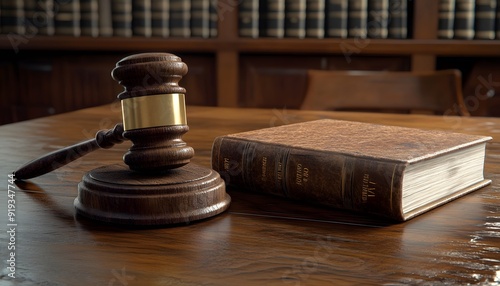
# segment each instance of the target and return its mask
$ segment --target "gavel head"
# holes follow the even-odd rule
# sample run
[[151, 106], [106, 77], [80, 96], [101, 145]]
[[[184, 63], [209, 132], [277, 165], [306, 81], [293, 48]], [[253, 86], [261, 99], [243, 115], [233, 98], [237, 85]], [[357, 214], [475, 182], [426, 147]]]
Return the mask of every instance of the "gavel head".
[[124, 86], [124, 91], [117, 96], [121, 100], [124, 131], [124, 137], [132, 141], [133, 145], [124, 156], [124, 161], [132, 170], [142, 172], [159, 172], [183, 166], [188, 163], [194, 155], [194, 150], [185, 143], [181, 138], [189, 129], [186, 118], [185, 95], [186, 90], [177, 84], [187, 72], [187, 65], [178, 57], [172, 54], [164, 53], [145, 53], [134, 55], [124, 58], [118, 62], [112, 72], [112, 77]]

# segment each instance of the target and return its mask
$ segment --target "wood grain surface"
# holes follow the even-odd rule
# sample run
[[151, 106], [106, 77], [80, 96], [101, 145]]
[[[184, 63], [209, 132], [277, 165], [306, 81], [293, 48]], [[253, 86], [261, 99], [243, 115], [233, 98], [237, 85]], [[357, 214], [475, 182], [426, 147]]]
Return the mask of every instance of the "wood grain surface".
[[[494, 138], [487, 146], [486, 177], [494, 181], [491, 185], [405, 223], [393, 224], [373, 218], [258, 194], [249, 194], [236, 189], [229, 190], [232, 200], [229, 210], [213, 218], [194, 223], [165, 228], [128, 228], [101, 224], [75, 216], [73, 202], [77, 194], [77, 185], [86, 171], [105, 165], [119, 163], [130, 144], [126, 142], [106, 150], [98, 150], [57, 170], [32, 180], [15, 189], [15, 250], [7, 250], [12, 240], [8, 218], [8, 175], [27, 161], [51, 151], [94, 137], [98, 130], [112, 128], [121, 118], [120, 109], [114, 104], [0, 127], [1, 190], [0, 195], [0, 235], [1, 285], [305, 285], [463, 285], [467, 284], [494, 285], [500, 282], [500, 119], [433, 116], [301, 111], [282, 109], [237, 109], [188, 106], [188, 123], [191, 130], [182, 138], [196, 150], [192, 162], [208, 167], [213, 139], [220, 135], [322, 118], [331, 118], [486, 135]], [[15, 279], [8, 277], [10, 252], [15, 254]]]

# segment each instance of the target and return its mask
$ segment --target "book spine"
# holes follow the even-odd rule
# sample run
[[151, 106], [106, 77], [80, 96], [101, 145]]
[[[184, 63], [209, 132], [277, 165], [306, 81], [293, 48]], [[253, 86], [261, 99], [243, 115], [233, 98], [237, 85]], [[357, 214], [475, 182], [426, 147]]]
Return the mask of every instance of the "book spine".
[[169, 37], [169, 1], [159, 0], [151, 0], [151, 20], [152, 36], [159, 37]]
[[98, 14], [99, 32], [99, 36], [106, 37], [113, 36], [114, 30], [113, 32], [114, 13], [112, 10], [112, 6], [116, 6], [116, 0], [98, 0]]
[[325, 32], [327, 37], [338, 38], [347, 38], [348, 34], [348, 0], [328, 0], [325, 7], [326, 11]]
[[242, 2], [239, 8], [239, 37], [259, 38], [259, 15], [259, 0], [247, 0]]
[[389, 0], [389, 13], [388, 34], [388, 38], [399, 39], [406, 39], [408, 36], [408, 7], [407, 0]]
[[475, 0], [456, 0], [455, 20], [454, 33], [455, 38], [460, 39], [473, 39], [474, 37], [475, 3]]
[[191, 2], [183, 0], [170, 0], [170, 16], [169, 18], [170, 36], [177, 37], [182, 37], [187, 38], [191, 36], [190, 22], [191, 16]]
[[285, 5], [285, 37], [298, 38], [304, 38], [306, 33], [306, 0], [286, 0]]
[[[495, 23], [497, 0], [476, 0], [475, 15], [475, 39], [495, 39]], [[500, 19], [496, 20], [500, 22]]]
[[1, 10], [1, 16], [0, 20], [1, 22], [2, 32], [6, 34], [11, 33], [15, 33], [21, 35], [25, 33], [25, 19], [24, 2], [15, 0], [0, 0]]
[[455, 6], [455, 0], [440, 0], [439, 5], [439, 9], [438, 32], [438, 38], [445, 39], [452, 39], [454, 36], [454, 28]]
[[500, 3], [497, 3], [496, 19], [495, 30], [496, 31], [496, 35], [495, 39], [500, 39]]
[[217, 4], [217, 0], [210, 2], [209, 10], [210, 12], [210, 24], [209, 22], [210, 36], [212, 38], [216, 38], [218, 34], [218, 21]]
[[209, 0], [191, 0], [191, 36], [195, 37], [208, 38], [210, 37], [210, 9], [209, 11], [210, 4]]
[[151, 0], [132, 0], [132, 27], [133, 35], [141, 36], [146, 37], [151, 37], [152, 33], [151, 24]]
[[268, 37], [283, 38], [285, 33], [285, 0], [268, 0], [264, 1], [266, 10], [265, 15], [264, 21], [266, 22], [263, 34]]
[[325, 34], [325, 0], [307, 0], [306, 5], [306, 37], [313, 38], [324, 38]]
[[36, 12], [37, 0], [23, 0], [24, 4], [24, 17], [25, 33], [30, 33], [26, 31], [29, 31], [33, 25], [33, 19]]
[[132, 0], [112, 0], [111, 4], [112, 22], [112, 32], [114, 36], [123, 37], [131, 37], [133, 34], [132, 26], [133, 21], [132, 8]]
[[500, 39], [500, 4], [497, 3], [496, 20], [496, 29], [495, 27], [496, 33], [496, 39]]
[[352, 157], [336, 153], [326, 153], [318, 151], [289, 147], [227, 137], [217, 137], [214, 142], [212, 149], [212, 168], [219, 173], [228, 185], [242, 188], [249, 191], [265, 193], [290, 199], [329, 206], [338, 209], [352, 210], [368, 214], [373, 214], [390, 218], [395, 220], [402, 221], [401, 206], [401, 197], [402, 175], [405, 166], [399, 163]]
[[388, 29], [389, 7], [389, 0], [369, 0], [368, 5], [368, 17], [367, 30], [369, 38], [388, 38]]
[[348, 36], [352, 38], [367, 38], [367, 22], [368, 14], [367, 16], [368, 10], [368, 0], [349, 0], [348, 5]]
[[98, 20], [99, 22], [98, 7], [98, 0], [80, 0], [81, 18], [81, 23], [80, 21], [81, 29], [81, 34], [87, 36], [97, 37], [99, 34], [99, 25]]
[[60, 35], [66, 35], [73, 36], [77, 37], [81, 35], [81, 31], [80, 22], [81, 18], [80, 11], [80, 0], [68, 0], [64, 2], [55, 2], [54, 11], [55, 34]]

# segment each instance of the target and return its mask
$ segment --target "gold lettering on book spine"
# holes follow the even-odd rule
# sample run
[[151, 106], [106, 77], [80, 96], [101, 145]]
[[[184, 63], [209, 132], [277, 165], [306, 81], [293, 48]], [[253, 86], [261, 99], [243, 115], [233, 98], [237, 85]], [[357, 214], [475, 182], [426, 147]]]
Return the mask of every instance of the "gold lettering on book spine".
[[266, 177], [267, 171], [267, 157], [263, 157], [262, 160], [262, 164], [261, 177], [262, 181], [267, 181], [267, 175]]
[[376, 196], [375, 193], [376, 188], [375, 187], [376, 183], [371, 181], [370, 182], [370, 178], [369, 174], [365, 173], [363, 176], [362, 187], [362, 199], [363, 203], [367, 203], [369, 198], [372, 198]]

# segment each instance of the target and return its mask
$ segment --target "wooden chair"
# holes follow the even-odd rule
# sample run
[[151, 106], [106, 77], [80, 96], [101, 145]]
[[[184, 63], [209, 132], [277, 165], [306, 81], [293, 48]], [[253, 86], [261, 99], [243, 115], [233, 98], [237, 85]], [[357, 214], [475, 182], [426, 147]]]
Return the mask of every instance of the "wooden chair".
[[403, 72], [381, 71], [342, 71], [308, 70], [308, 84], [305, 98], [300, 109], [321, 110], [360, 111], [369, 111], [403, 113], [427, 113], [436, 114], [470, 116], [464, 104], [461, 86], [461, 73], [457, 70], [446, 70], [430, 72]]

